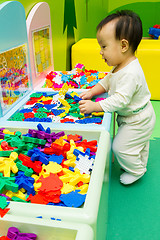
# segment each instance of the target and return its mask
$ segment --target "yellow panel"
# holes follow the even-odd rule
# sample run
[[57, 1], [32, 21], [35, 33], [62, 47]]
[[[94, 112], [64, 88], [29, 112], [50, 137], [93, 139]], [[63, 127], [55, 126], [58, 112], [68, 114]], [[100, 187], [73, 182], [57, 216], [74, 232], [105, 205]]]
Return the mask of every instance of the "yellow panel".
[[[136, 54], [143, 69], [149, 89], [151, 93], [151, 99], [154, 100], [160, 100], [160, 75], [159, 71], [160, 65], [160, 42], [159, 40], [147, 39], [142, 39], [137, 51]], [[110, 67], [105, 63], [100, 54], [100, 48], [96, 39], [82, 39], [72, 46], [72, 68], [78, 63], [80, 63], [84, 64], [87, 69], [95, 69], [99, 71], [110, 71], [111, 67]]]
[[142, 39], [142, 40], [138, 48], [136, 55], [138, 58], [144, 72], [149, 89], [151, 93], [151, 99], [154, 100], [160, 100], [160, 76], [159, 72], [160, 62], [160, 42], [159, 40], [149, 39]]
[[92, 69], [100, 71], [107, 72], [111, 70], [111, 67], [110, 67], [105, 63], [100, 54], [100, 47], [96, 39], [82, 39], [72, 46], [72, 69], [78, 63], [84, 64], [86, 69]]

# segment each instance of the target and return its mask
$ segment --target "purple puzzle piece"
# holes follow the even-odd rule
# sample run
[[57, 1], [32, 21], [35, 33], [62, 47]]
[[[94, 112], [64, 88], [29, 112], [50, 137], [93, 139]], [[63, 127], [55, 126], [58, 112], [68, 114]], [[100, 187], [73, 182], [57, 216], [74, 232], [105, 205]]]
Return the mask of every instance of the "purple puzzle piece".
[[18, 229], [19, 228], [14, 227], [10, 227], [8, 230], [7, 235], [7, 237], [11, 239], [12, 240], [36, 240], [37, 236], [36, 234], [32, 233], [20, 233]]

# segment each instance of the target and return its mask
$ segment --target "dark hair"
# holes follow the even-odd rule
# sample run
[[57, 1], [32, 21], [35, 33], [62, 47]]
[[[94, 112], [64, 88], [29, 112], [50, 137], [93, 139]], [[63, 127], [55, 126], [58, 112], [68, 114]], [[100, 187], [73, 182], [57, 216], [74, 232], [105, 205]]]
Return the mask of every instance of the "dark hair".
[[118, 20], [116, 24], [115, 36], [117, 40], [125, 39], [128, 40], [129, 44], [134, 52], [135, 52], [142, 38], [143, 31], [142, 28], [142, 23], [140, 17], [135, 13], [129, 10], [120, 10], [122, 11], [117, 11], [117, 12], [110, 15], [109, 15], [100, 22], [97, 27], [97, 31], [102, 29], [104, 25], [105, 25], [109, 22], [115, 19], [119, 19]]

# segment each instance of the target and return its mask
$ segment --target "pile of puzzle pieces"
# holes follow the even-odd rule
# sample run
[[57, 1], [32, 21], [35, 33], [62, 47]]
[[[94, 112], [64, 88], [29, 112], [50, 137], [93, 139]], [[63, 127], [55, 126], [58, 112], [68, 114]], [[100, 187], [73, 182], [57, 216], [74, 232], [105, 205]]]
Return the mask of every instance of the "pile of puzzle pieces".
[[83, 64], [78, 63], [71, 71], [52, 71], [46, 75], [45, 83], [43, 87], [47, 88], [51, 88], [54, 90], [60, 90], [66, 82], [66, 84], [70, 87], [68, 88], [87, 89], [92, 88], [94, 85], [98, 83], [100, 79], [104, 78], [107, 74], [107, 72], [99, 72], [96, 70], [87, 70]]
[[8, 229], [7, 236], [2, 236], [1, 235], [0, 240], [35, 240], [37, 239], [37, 235], [33, 233], [21, 233], [18, 228], [14, 227], [9, 227]]
[[72, 134], [66, 135], [64, 131], [56, 133], [51, 131], [49, 127], [45, 130], [40, 123], [37, 126], [38, 130], [33, 129], [29, 129], [27, 133], [23, 135], [20, 131], [12, 132], [3, 128], [0, 129], [0, 215], [2, 216], [3, 212], [11, 201], [26, 202], [74, 207], [80, 207], [84, 202], [86, 197], [97, 149], [97, 140], [88, 141], [77, 134], [73, 135]]
[[[94, 112], [90, 114], [86, 115], [80, 113], [79, 105], [79, 101], [82, 100], [79, 96], [79, 94], [75, 92], [67, 93], [68, 89], [68, 85], [64, 85], [62, 89], [58, 92], [37, 92], [31, 94], [29, 99], [24, 106], [11, 116], [9, 120], [12, 121], [21, 121], [44, 122], [64, 123], [91, 124], [101, 124], [104, 112]], [[98, 101], [104, 98], [97, 98], [92, 101]]]
[[149, 28], [149, 35], [154, 39], [160, 39], [160, 25], [157, 24], [153, 26], [154, 27]]
[[[23, 96], [26, 89], [28, 89], [28, 80], [29, 82], [27, 70], [27, 65], [24, 66], [24, 67], [20, 69], [12, 67], [13, 68], [2, 68], [0, 72], [0, 77], [1, 89], [3, 97], [3, 101], [1, 103], [3, 108], [7, 108], [8, 106], [13, 104], [18, 98]], [[19, 90], [22, 85], [23, 87], [23, 91], [19, 91]]]

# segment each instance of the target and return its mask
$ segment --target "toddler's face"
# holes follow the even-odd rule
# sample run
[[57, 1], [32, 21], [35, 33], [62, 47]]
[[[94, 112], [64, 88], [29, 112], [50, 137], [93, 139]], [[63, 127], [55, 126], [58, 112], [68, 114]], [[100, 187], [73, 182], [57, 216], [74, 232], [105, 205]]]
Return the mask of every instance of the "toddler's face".
[[112, 21], [103, 26], [101, 30], [98, 30], [97, 35], [97, 39], [99, 44], [101, 48], [100, 54], [102, 55], [102, 59], [104, 59], [106, 63], [110, 66], [114, 66], [119, 65], [122, 61], [122, 55], [121, 41], [115, 39], [115, 28], [116, 20], [112, 20]]

